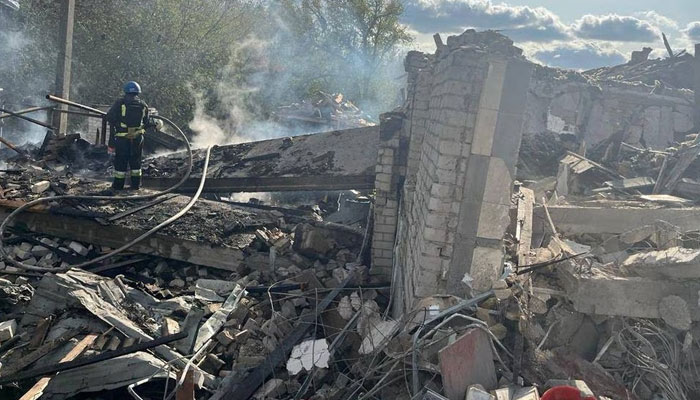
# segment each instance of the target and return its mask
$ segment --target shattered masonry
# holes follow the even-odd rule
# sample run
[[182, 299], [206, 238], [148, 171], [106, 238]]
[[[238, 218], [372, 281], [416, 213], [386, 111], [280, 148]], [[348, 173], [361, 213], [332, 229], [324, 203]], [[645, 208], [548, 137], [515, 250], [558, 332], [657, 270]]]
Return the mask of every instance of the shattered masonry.
[[[397, 261], [399, 278], [395, 280], [405, 292], [405, 309], [411, 309], [414, 299], [437, 293], [447, 293], [463, 296], [470, 292], [487, 290], [502, 271], [503, 255], [502, 239], [509, 222], [510, 196], [520, 144], [521, 128], [532, 64], [521, 58], [519, 50], [505, 37], [495, 36], [495, 43], [479, 43], [481, 38], [475, 32], [451, 38], [433, 57], [413, 51], [406, 59], [409, 83], [406, 108], [401, 115], [395, 114], [383, 121], [380, 129], [382, 142], [377, 171], [373, 268], [389, 266], [386, 260], [392, 257], [395, 230], [399, 232]], [[398, 196], [402, 198], [404, 207], [397, 223]], [[403, 190], [395, 188], [398, 181], [406, 181]]]
[[[497, 32], [468, 30], [443, 42], [437, 34], [435, 54], [410, 52], [405, 61], [407, 88], [403, 104], [372, 125], [348, 98], [326, 94], [278, 109], [273, 118], [298, 129], [339, 128], [333, 131], [214, 148], [203, 188], [205, 197], [176, 222], [110, 260], [81, 268], [70, 268], [121, 247], [184, 207], [199, 185], [206, 151], [194, 150], [193, 174], [177, 192], [144, 201], [56, 201], [59, 194], [98, 194], [105, 186], [109, 161], [100, 147], [101, 136], [82, 138], [77, 134], [48, 139], [42, 149], [0, 149], [0, 155], [17, 154], [0, 173], [0, 219], [33, 199], [52, 199], [17, 216], [2, 242], [8, 253], [0, 267], [0, 397], [31, 399], [105, 398], [182, 399], [361, 399], [536, 400], [567, 395], [586, 400], [683, 400], [700, 398], [699, 348], [700, 288], [700, 58], [687, 54], [649, 61], [649, 50], [636, 51], [628, 64], [582, 72], [543, 67], [527, 61], [511, 40]], [[146, 160], [144, 182], [152, 191], [171, 187], [188, 167], [188, 152], [177, 151]], [[185, 142], [158, 131], [150, 144], [174, 151]], [[235, 201], [237, 192], [260, 192], [248, 201]], [[94, 118], [90, 134], [102, 128]]]

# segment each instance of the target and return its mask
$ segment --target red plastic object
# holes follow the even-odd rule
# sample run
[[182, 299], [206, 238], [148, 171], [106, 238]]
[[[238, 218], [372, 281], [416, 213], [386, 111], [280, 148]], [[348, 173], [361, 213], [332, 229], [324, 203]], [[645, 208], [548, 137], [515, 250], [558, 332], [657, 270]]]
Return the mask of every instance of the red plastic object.
[[545, 392], [541, 399], [542, 400], [596, 400], [595, 398], [590, 396], [586, 397], [577, 389], [573, 387], [565, 386], [558, 386], [552, 388]]

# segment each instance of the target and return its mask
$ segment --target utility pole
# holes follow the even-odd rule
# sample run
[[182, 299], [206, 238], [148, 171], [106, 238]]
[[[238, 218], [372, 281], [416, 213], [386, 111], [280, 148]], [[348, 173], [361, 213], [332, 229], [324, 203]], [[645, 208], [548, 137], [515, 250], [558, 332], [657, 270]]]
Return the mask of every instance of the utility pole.
[[[59, 48], [57, 64], [55, 87], [55, 95], [68, 100], [70, 95], [71, 73], [71, 68], [73, 44], [74, 15], [75, 7], [75, 0], [61, 0], [61, 16], [59, 36]], [[67, 129], [68, 113], [54, 112], [52, 117], [53, 121], [52, 125], [58, 129], [57, 136], [65, 136]], [[62, 109], [66, 109], [66, 105], [58, 105]]]

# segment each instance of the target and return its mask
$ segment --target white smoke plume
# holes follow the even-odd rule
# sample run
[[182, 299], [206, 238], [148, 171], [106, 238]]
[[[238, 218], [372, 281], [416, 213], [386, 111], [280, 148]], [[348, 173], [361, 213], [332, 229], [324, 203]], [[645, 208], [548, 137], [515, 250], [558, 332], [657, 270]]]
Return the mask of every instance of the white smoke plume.
[[231, 62], [222, 71], [222, 76], [213, 91], [218, 105], [216, 110], [206, 110], [206, 100], [201, 93], [195, 93], [196, 106], [194, 117], [189, 126], [195, 133], [192, 143], [194, 147], [205, 147], [211, 145], [234, 144], [283, 136], [287, 136], [290, 132], [280, 125], [263, 118], [260, 106], [256, 99], [264, 82], [266, 73], [270, 67], [267, 55], [269, 43], [258, 39], [250, 38], [232, 47]]

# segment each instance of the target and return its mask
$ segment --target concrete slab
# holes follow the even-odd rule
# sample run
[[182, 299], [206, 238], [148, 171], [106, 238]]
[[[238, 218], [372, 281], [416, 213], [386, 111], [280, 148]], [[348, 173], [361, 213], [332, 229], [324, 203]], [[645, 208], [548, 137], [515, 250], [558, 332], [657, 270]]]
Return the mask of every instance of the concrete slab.
[[700, 279], [700, 250], [677, 247], [673, 247], [665, 250], [641, 252], [630, 256], [621, 264], [635, 274], [643, 276], [661, 278], [665, 277], [683, 279]]
[[[548, 208], [553, 221], [558, 231], [564, 234], [602, 233], [619, 234], [648, 225], [653, 224], [657, 221], [664, 221], [676, 226], [682, 231], [697, 230], [700, 225], [700, 208], [696, 207], [688, 208], [648, 208], [626, 207], [588, 207], [566, 206], [549, 206]], [[535, 207], [534, 214], [537, 232], [541, 231], [546, 223], [546, 216], [542, 207]]]
[[608, 275], [593, 267], [592, 273], [584, 276], [574, 273], [572, 265], [561, 265], [557, 271], [569, 299], [577, 312], [589, 314], [615, 316], [624, 316], [636, 318], [660, 318], [659, 306], [662, 300], [669, 296], [675, 295], [686, 301], [690, 318], [694, 321], [700, 321], [700, 281], [676, 281], [665, 279], [655, 279], [643, 277], [617, 277]]

